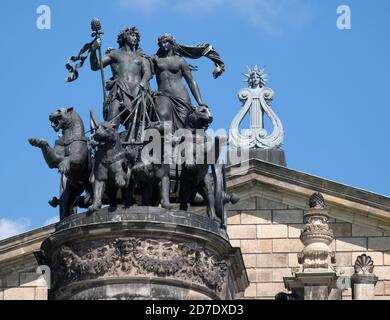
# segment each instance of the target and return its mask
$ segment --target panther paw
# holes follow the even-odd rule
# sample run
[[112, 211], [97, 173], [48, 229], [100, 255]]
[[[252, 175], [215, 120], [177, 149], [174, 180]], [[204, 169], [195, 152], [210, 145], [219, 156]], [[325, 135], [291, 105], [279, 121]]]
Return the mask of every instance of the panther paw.
[[37, 138], [32, 138], [28, 139], [28, 140], [31, 146], [38, 147], [38, 148], [42, 148], [47, 145], [48, 145], [48, 142], [45, 140]]
[[123, 175], [119, 175], [115, 177], [115, 183], [118, 188], [121, 188], [125, 187], [126, 183], [126, 181]]

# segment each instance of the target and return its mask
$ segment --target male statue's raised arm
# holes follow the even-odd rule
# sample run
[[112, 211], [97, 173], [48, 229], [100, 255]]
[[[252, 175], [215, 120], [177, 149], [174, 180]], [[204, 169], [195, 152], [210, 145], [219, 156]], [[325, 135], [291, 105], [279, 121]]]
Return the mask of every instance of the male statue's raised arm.
[[[101, 44], [101, 40], [100, 38], [96, 40], [95, 40], [92, 45], [90, 51], [90, 62], [91, 70], [95, 71], [100, 70], [100, 64], [96, 51], [100, 48]], [[112, 60], [111, 56], [108, 54], [106, 54], [102, 56], [102, 62], [103, 68], [111, 64]]]

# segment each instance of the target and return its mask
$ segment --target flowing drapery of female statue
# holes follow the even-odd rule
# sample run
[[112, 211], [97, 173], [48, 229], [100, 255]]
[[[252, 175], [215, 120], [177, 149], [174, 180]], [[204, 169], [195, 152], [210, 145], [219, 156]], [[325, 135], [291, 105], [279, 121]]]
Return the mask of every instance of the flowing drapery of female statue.
[[195, 59], [205, 56], [212, 60], [216, 66], [213, 73], [215, 79], [224, 71], [224, 65], [217, 52], [208, 44], [193, 46], [185, 46], [177, 44], [173, 36], [169, 34], [164, 34], [158, 38], [158, 44], [159, 48], [156, 54], [152, 58], [154, 70], [158, 87], [155, 97], [155, 102], [157, 106], [157, 112], [161, 121], [168, 121], [172, 123], [172, 129], [174, 130], [185, 127], [185, 121], [187, 116], [194, 108], [191, 103], [191, 99], [185, 85], [182, 81], [183, 77], [199, 107], [208, 110], [207, 105], [203, 102], [198, 85], [192, 75], [192, 71], [197, 69], [188, 64], [183, 57], [187, 57]]

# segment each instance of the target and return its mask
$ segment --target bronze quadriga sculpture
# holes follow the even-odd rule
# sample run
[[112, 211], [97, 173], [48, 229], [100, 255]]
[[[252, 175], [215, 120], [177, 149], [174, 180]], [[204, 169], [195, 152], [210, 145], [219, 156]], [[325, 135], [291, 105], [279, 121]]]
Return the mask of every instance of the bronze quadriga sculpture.
[[[99, 122], [92, 111], [90, 118], [91, 129], [86, 133], [81, 118], [73, 108], [61, 108], [49, 116], [54, 129], [62, 134], [52, 149], [45, 140], [30, 138], [30, 144], [41, 149], [48, 166], [60, 170], [62, 190], [60, 196], [51, 200], [51, 205], [60, 205], [60, 221], [56, 226], [56, 232], [45, 240], [37, 256], [40, 263], [48, 264], [52, 268], [54, 282], [51, 297], [55, 299], [98, 299], [173, 298], [231, 299], [238, 292], [242, 292], [248, 284], [241, 255], [239, 249], [230, 247], [226, 231], [226, 204], [238, 202], [238, 197], [227, 193], [223, 164], [218, 163], [221, 138], [217, 137], [214, 143], [210, 144], [206, 131], [213, 119], [208, 107], [202, 100], [198, 86], [192, 76], [193, 66], [187, 64], [184, 57], [195, 58], [206, 56], [215, 63], [214, 78], [218, 77], [225, 69], [220, 57], [209, 44], [194, 46], [182, 46], [168, 33], [158, 39], [159, 51], [153, 56], [148, 56], [139, 48], [140, 34], [136, 27], [123, 29], [118, 36], [119, 49], [110, 49], [101, 55], [101, 24], [95, 18], [92, 22], [93, 41], [84, 45], [77, 56], [72, 56], [66, 66], [70, 73], [67, 82], [78, 79], [78, 70], [90, 54], [91, 70], [100, 70], [104, 85], [104, 67], [111, 65], [112, 77], [103, 88], [103, 122]], [[200, 203], [206, 207], [204, 215], [186, 211], [189, 204]], [[186, 81], [198, 105], [194, 108], [182, 80]], [[150, 90], [149, 81], [155, 73], [158, 87], [156, 93]], [[177, 162], [182, 152], [169, 153], [170, 149], [187, 151], [185, 161]], [[199, 162], [195, 151], [200, 146], [206, 156]], [[208, 153], [214, 153], [215, 163], [207, 164]], [[180, 129], [191, 137], [184, 141]], [[87, 208], [85, 213], [77, 214], [77, 208]], [[150, 145], [158, 146], [151, 152]], [[142, 286], [139, 297], [137, 286]]]

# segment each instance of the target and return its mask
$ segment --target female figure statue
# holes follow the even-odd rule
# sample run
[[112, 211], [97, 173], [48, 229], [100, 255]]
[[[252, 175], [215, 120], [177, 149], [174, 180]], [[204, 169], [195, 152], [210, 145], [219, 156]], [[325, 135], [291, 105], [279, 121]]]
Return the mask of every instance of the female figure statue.
[[160, 121], [168, 121], [172, 123], [172, 130], [183, 128], [185, 124], [186, 116], [195, 109], [191, 104], [190, 96], [182, 80], [184, 78], [189, 88], [199, 107], [208, 111], [208, 107], [203, 101], [196, 81], [192, 78], [192, 71], [197, 69], [188, 64], [182, 56], [196, 59], [202, 56], [206, 56], [214, 62], [216, 67], [213, 73], [216, 79], [224, 70], [224, 64], [218, 55], [209, 44], [194, 46], [185, 46], [177, 44], [173, 36], [169, 34], [164, 34], [158, 38], [158, 44], [159, 48], [155, 56], [152, 57], [153, 65], [158, 87], [158, 91], [156, 94], [156, 99], [157, 111]]

